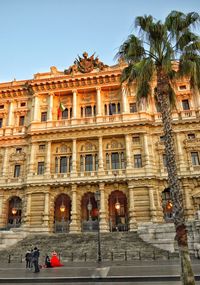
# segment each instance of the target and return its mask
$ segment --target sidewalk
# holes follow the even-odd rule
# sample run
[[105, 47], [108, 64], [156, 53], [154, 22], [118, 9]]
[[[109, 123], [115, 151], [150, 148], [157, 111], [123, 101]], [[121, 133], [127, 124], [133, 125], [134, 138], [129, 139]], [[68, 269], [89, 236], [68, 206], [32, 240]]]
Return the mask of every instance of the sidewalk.
[[[41, 269], [40, 273], [35, 273], [25, 268], [25, 264], [21, 263], [15, 264], [13, 263], [0, 265], [0, 283], [15, 283], [30, 283], [34, 281], [34, 283], [44, 283], [45, 281], [48, 283], [57, 282], [61, 283], [80, 282], [88, 283], [92, 281], [113, 282], [122, 280], [123, 281], [137, 282], [162, 281], [176, 281], [180, 280], [179, 268], [179, 261], [172, 260], [174, 261], [142, 261], [106, 262], [102, 262], [102, 264], [89, 262], [81, 263], [65, 263], [63, 267]], [[196, 279], [196, 280], [200, 280], [200, 260], [193, 260], [193, 267]]]

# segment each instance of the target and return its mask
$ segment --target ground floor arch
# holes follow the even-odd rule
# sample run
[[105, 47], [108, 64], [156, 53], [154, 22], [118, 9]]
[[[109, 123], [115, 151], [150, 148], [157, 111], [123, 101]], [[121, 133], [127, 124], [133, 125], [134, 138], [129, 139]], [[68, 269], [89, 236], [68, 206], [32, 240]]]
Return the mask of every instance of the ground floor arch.
[[69, 231], [69, 226], [71, 219], [71, 201], [70, 197], [66, 194], [62, 193], [57, 196], [54, 203], [54, 222], [55, 226], [54, 228], [55, 232], [65, 232]]
[[22, 222], [22, 201], [20, 197], [16, 196], [12, 196], [8, 201], [8, 205], [7, 222], [7, 228], [13, 228], [20, 227]]
[[109, 221], [110, 231], [124, 231], [128, 230], [128, 219], [127, 202], [127, 198], [125, 194], [121, 191], [117, 190], [113, 191], [112, 191], [109, 197], [108, 203], [109, 207]]

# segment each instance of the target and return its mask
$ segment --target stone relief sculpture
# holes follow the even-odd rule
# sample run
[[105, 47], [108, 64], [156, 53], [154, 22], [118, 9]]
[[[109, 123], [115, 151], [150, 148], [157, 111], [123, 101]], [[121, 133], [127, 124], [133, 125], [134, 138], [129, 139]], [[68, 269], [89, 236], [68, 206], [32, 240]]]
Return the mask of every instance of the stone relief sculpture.
[[89, 58], [87, 52], [85, 52], [84, 51], [82, 59], [79, 55], [78, 57], [79, 58], [75, 60], [73, 65], [68, 68], [69, 69], [64, 70], [64, 74], [71, 74], [79, 72], [84, 73], [88, 73], [94, 70], [95, 69], [103, 70], [105, 68], [109, 66], [100, 61], [98, 57], [94, 57], [94, 54], [92, 54]]

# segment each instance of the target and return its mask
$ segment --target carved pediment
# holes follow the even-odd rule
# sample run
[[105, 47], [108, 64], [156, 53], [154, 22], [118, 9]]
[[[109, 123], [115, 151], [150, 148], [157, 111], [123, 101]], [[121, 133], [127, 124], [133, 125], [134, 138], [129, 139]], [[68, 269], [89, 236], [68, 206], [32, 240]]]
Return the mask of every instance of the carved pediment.
[[10, 156], [9, 161], [14, 161], [19, 162], [17, 161], [22, 161], [26, 160], [26, 155], [23, 151], [22, 153], [12, 153]]
[[193, 139], [188, 139], [184, 140], [184, 143], [183, 141], [185, 148], [191, 149], [189, 150], [199, 150], [200, 148], [200, 140], [199, 138], [195, 138]]
[[71, 74], [79, 72], [84, 73], [88, 73], [94, 70], [95, 69], [102, 70], [107, 67], [109, 66], [100, 61], [98, 57], [94, 57], [94, 54], [89, 57], [88, 58], [88, 54], [85, 52], [84, 51], [82, 59], [79, 55], [78, 58], [74, 60], [74, 65], [70, 66], [67, 70], [64, 70], [64, 73], [67, 74]]

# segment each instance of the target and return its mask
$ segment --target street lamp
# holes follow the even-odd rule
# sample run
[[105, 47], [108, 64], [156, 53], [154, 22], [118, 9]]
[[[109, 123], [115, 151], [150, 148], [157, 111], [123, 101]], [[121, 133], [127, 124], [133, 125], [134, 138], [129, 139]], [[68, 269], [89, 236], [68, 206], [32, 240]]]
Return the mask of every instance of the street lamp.
[[96, 202], [97, 202], [98, 214], [98, 256], [97, 261], [100, 263], [102, 261], [101, 254], [101, 246], [100, 231], [100, 201], [101, 195], [99, 190], [97, 190], [94, 194]]

